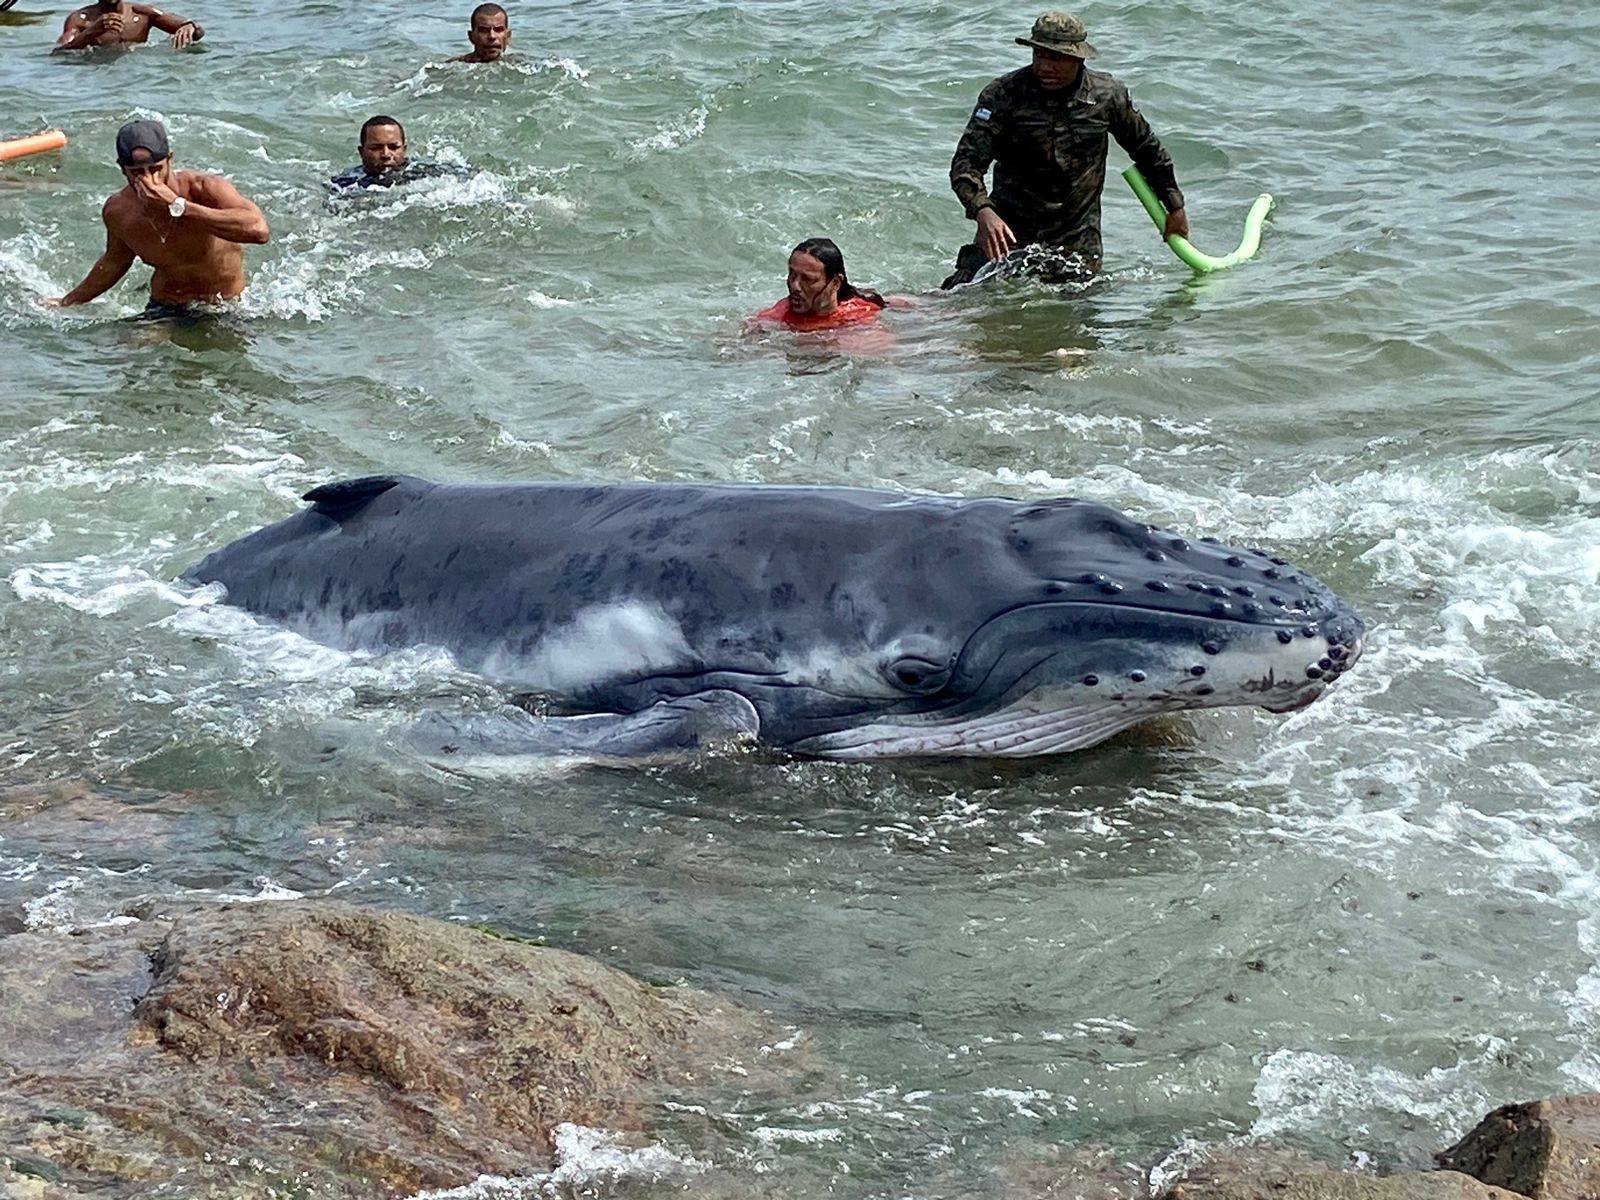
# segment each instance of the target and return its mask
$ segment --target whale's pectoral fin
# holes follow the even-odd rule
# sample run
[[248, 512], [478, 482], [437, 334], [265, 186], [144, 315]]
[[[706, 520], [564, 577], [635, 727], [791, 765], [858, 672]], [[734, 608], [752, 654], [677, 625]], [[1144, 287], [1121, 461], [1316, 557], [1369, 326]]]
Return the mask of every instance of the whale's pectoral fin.
[[515, 708], [493, 717], [433, 718], [422, 733], [422, 744], [429, 754], [565, 757], [599, 761], [635, 761], [677, 757], [755, 740], [759, 730], [759, 716], [750, 701], [734, 691], [714, 690], [659, 702], [643, 710], [626, 714], [597, 714], [567, 717], [538, 717]]

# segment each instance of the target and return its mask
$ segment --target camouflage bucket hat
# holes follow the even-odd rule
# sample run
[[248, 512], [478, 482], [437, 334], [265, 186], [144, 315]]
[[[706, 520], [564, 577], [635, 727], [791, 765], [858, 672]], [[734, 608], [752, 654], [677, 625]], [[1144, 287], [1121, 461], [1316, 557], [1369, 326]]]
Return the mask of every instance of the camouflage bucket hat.
[[1099, 52], [1087, 41], [1087, 31], [1083, 22], [1073, 15], [1062, 11], [1051, 11], [1043, 14], [1034, 23], [1030, 38], [1016, 38], [1017, 44], [1034, 47], [1083, 59], [1096, 58]]

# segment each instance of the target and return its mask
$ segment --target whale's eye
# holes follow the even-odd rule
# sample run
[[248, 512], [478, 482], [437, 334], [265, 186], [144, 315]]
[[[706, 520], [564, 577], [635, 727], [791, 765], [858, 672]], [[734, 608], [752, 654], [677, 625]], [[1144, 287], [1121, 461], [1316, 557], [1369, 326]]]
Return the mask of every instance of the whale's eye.
[[948, 663], [937, 663], [920, 657], [906, 656], [894, 660], [886, 667], [886, 673], [893, 684], [904, 691], [919, 695], [927, 695], [940, 691], [949, 683], [952, 671]]

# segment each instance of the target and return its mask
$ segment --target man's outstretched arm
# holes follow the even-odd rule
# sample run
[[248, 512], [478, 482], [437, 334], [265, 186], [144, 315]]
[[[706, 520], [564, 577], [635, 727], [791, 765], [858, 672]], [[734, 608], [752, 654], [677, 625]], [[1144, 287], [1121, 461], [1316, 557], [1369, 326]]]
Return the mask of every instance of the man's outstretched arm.
[[[108, 18], [91, 19], [80, 11], [74, 11], [66, 18], [61, 35], [53, 48], [52, 53], [84, 49], [91, 46], [96, 38], [104, 31]], [[120, 16], [117, 20], [120, 26]]]
[[979, 210], [990, 205], [986, 181], [987, 172], [994, 159], [995, 132], [992, 126], [993, 112], [981, 97], [979, 104], [961, 136], [950, 166], [950, 181], [952, 189], [963, 205], [969, 219], [975, 219]]
[[134, 253], [118, 236], [107, 219], [107, 241], [105, 250], [79, 285], [61, 298], [43, 300], [46, 307], [69, 307], [89, 302], [99, 297], [119, 282], [130, 269], [135, 259]]
[[170, 35], [171, 46], [175, 49], [181, 49], [204, 37], [204, 30], [198, 23], [147, 5], [136, 5], [134, 9], [149, 18], [152, 26], [162, 32]]
[[990, 260], [1001, 258], [1016, 245], [1015, 235], [993, 207], [985, 182], [987, 173], [995, 157], [999, 100], [996, 87], [992, 85], [984, 90], [959, 142], [951, 163], [950, 178], [952, 189], [961, 201], [968, 217], [978, 223], [977, 242]]
[[1162, 238], [1177, 235], [1187, 237], [1189, 233], [1184, 196], [1177, 183], [1172, 159], [1145, 119], [1135, 106], [1127, 89], [1123, 88], [1112, 110], [1111, 132], [1136, 165], [1168, 212]]

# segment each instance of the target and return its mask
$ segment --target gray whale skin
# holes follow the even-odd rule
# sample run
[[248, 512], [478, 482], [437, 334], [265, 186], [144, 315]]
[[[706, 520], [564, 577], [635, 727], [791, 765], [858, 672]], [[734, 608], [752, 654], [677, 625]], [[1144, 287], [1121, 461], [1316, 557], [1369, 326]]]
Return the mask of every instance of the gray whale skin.
[[509, 708], [497, 740], [522, 752], [632, 759], [750, 738], [794, 754], [839, 759], [1050, 755], [1086, 748], [1152, 715], [1243, 704], [1288, 713], [1312, 702], [1360, 657], [1366, 627], [1349, 606], [1309, 575], [1258, 549], [1235, 549], [1142, 524], [1096, 502], [956, 498], [830, 487], [558, 483], [451, 485], [390, 475], [330, 484], [306, 494], [311, 507], [214, 552], [184, 575], [190, 583], [224, 585], [227, 602], [337, 648], [372, 651], [431, 644], [510, 689], [547, 697], [557, 716], [537, 717]]

